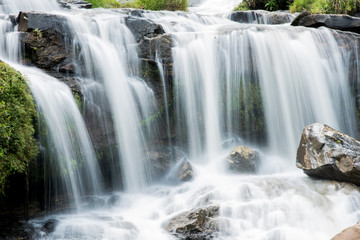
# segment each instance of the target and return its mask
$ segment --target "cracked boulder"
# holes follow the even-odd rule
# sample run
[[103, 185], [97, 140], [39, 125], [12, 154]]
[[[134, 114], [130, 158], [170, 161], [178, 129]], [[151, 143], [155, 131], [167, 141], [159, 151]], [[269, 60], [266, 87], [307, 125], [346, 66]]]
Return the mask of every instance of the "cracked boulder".
[[219, 214], [219, 206], [210, 206], [199, 208], [192, 210], [183, 212], [175, 216], [163, 224], [164, 229], [176, 237], [180, 239], [184, 239], [191, 240], [189, 239], [198, 240], [213, 239], [218, 231], [221, 225], [221, 221], [217, 218]]
[[235, 148], [231, 151], [231, 152], [226, 159], [228, 163], [229, 167], [232, 171], [243, 173], [253, 173], [257, 171], [260, 160], [259, 153], [256, 151], [248, 147], [244, 146], [239, 146]]
[[353, 183], [360, 186], [360, 142], [353, 138], [330, 127], [324, 124], [318, 123], [313, 124], [305, 127], [302, 134], [299, 147], [298, 147], [296, 164], [298, 168], [302, 169], [308, 176]]

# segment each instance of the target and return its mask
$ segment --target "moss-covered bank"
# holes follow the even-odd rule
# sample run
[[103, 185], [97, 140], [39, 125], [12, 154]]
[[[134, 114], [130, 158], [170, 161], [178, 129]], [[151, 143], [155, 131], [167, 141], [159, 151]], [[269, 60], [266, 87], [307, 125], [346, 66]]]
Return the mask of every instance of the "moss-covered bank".
[[176, 11], [174, 10], [186, 11], [188, 7], [189, 3], [188, 0], [134, 0], [125, 2], [114, 0], [86, 0], [90, 3], [92, 3], [94, 9], [100, 7], [105, 8], [136, 8], [150, 10], [165, 10]]
[[34, 159], [38, 152], [38, 148], [37, 143], [34, 137], [35, 130], [34, 128], [36, 116], [36, 110], [33, 98], [27, 85], [26, 79], [18, 72], [13, 69], [4, 62], [0, 62], [0, 194], [4, 194], [8, 178], [12, 175], [17, 174], [26, 174], [30, 161]]
[[240, 11], [251, 10], [264, 9], [272, 11], [281, 10], [290, 10], [290, 12], [300, 12], [304, 10], [308, 11], [312, 13], [323, 14], [345, 14], [354, 15], [360, 12], [360, 0], [293, 0], [289, 1], [285, 0], [245, 0], [237, 6], [233, 11]]

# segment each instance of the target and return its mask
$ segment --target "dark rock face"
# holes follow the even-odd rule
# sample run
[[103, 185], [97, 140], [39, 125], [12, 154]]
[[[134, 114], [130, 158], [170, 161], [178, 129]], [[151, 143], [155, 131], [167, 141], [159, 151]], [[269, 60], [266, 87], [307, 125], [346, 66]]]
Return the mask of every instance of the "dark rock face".
[[17, 21], [19, 25], [18, 30], [21, 32], [29, 32], [35, 29], [39, 29], [41, 31], [55, 31], [62, 34], [66, 34], [66, 35], [70, 34], [70, 30], [67, 24], [66, 23], [66, 18], [62, 16], [42, 13], [30, 12], [20, 12]]
[[298, 16], [291, 24], [293, 26], [300, 26], [317, 28], [323, 26], [330, 28], [339, 30], [355, 32], [356, 33], [360, 33], [360, 18], [356, 17], [352, 17], [347, 15], [327, 14], [329, 15], [321, 14], [311, 14], [303, 13]]
[[[20, 40], [24, 47], [25, 53], [25, 63], [33, 64], [38, 67], [45, 70], [53, 76], [59, 78], [68, 77], [74, 74], [76, 66], [73, 60], [74, 55], [70, 40], [71, 33], [68, 27], [66, 18], [62, 16], [31, 12], [21, 12], [17, 19], [19, 25], [18, 28], [21, 33], [20, 36]], [[64, 81], [73, 86], [75, 91], [80, 91], [77, 82], [74, 78], [69, 78]]]
[[144, 37], [151, 38], [157, 36], [157, 35], [165, 33], [165, 32], [161, 25], [159, 25], [147, 19], [135, 17], [130, 17], [126, 19], [126, 24], [128, 28], [132, 31], [137, 42], [140, 42]]
[[289, 13], [279, 12], [271, 12], [260, 10], [256, 10], [254, 11], [238, 11], [231, 14], [230, 17], [231, 20], [234, 21], [241, 23], [251, 23], [270, 24], [282, 24], [289, 23], [294, 19], [294, 15]]
[[297, 154], [297, 159], [296, 164], [298, 168], [303, 169], [306, 174], [310, 176], [339, 181], [350, 182], [360, 186], [360, 142], [343, 133], [337, 131], [326, 125], [318, 123], [315, 123], [304, 128]]
[[189, 240], [193, 239], [200, 240], [210, 239], [215, 237], [216, 233], [219, 229], [219, 222], [215, 219], [219, 214], [219, 206], [210, 206], [201, 208], [184, 212], [174, 217], [168, 221], [163, 224], [164, 229], [175, 236], [181, 239], [185, 239]]
[[360, 239], [360, 222], [357, 223], [357, 224], [348, 228], [347, 228], [332, 238], [331, 240], [356, 240]]
[[[172, 36], [167, 34], [163, 34], [152, 38], [145, 38], [138, 44], [139, 50], [139, 57], [143, 59], [157, 68], [156, 64], [156, 60], [161, 62], [164, 68], [164, 71], [166, 75], [166, 78], [172, 79], [172, 49], [173, 43]], [[153, 84], [160, 81], [158, 78], [152, 78], [151, 83]]]
[[50, 71], [54, 72], [58, 71], [66, 73], [74, 73], [74, 65], [71, 61], [72, 53], [70, 49], [65, 50], [65, 43], [61, 37], [55, 32], [51, 30], [41, 32], [36, 30], [36, 31], [22, 33], [20, 36], [20, 41], [24, 44], [27, 60], [34, 64], [38, 67]]
[[231, 170], [238, 172], [242, 172], [247, 173], [256, 172], [257, 169], [259, 164], [260, 159], [259, 157], [259, 153], [248, 147], [244, 146], [239, 146], [235, 148], [234, 148], [230, 154], [226, 159], [228, 163]]
[[168, 64], [172, 63], [172, 44], [173, 46], [172, 36], [167, 34], [163, 34], [152, 38], [146, 38], [142, 41], [140, 42], [139, 47], [140, 52], [139, 55], [140, 58], [155, 60], [156, 58], [161, 59], [163, 63]]

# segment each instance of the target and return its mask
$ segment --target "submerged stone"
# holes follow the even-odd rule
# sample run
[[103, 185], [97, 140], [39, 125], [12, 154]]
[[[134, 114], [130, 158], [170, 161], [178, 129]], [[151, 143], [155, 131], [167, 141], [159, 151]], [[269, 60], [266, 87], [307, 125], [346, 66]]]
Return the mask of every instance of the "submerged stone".
[[244, 146], [239, 146], [235, 148], [234, 148], [227, 158], [227, 161], [231, 170], [238, 172], [256, 172], [260, 160], [258, 152], [248, 147]]
[[304, 171], [309, 176], [340, 181], [350, 182], [360, 186], [360, 142], [353, 138], [330, 127], [324, 124], [319, 123], [315, 123], [304, 128], [297, 153], [297, 157], [296, 166]]

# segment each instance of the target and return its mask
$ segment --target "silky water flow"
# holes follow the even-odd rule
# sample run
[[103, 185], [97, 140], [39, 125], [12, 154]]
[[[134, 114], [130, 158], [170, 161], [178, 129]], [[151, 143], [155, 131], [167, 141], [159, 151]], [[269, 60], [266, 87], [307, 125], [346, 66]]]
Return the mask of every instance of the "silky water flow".
[[[278, 240], [329, 239], [338, 232], [359, 221], [359, 192], [350, 185], [329, 181], [312, 180], [294, 167], [296, 150], [303, 127], [314, 122], [322, 122], [350, 134], [355, 134], [355, 112], [348, 82], [351, 61], [349, 52], [340, 46], [342, 37], [351, 42], [352, 38], [324, 28], [316, 29], [296, 28], [285, 25], [274, 26], [234, 23], [224, 16], [238, 2], [223, 0], [222, 8], [216, 8], [218, 1], [198, 1], [189, 13], [175, 12], [144, 12], [143, 16], [160, 24], [173, 39], [173, 85], [175, 121], [174, 126], [186, 136], [185, 145], [175, 138], [171, 143], [173, 147], [182, 147], [194, 169], [194, 177], [192, 181], [174, 185], [153, 182], [151, 172], [144, 160], [153, 140], [158, 138], [159, 130], [156, 124], [149, 127], [142, 121], [158, 110], [153, 90], [141, 77], [135, 39], [125, 24], [126, 11], [96, 10], [59, 10], [53, 1], [3, 1], [1, 10], [6, 15], [23, 9], [17, 4], [23, 3], [24, 10], [56, 10], [65, 17], [73, 36], [73, 45], [79, 47], [78, 59], [83, 65], [79, 79], [85, 102], [97, 109], [97, 117], [104, 118], [105, 111], [111, 115], [112, 125], [100, 126], [106, 130], [114, 128], [119, 162], [110, 167], [112, 186], [123, 186], [123, 191], [107, 192], [102, 184], [104, 180], [84, 121], [69, 87], [39, 70], [11, 63], [27, 77], [36, 102], [40, 118], [46, 129], [46, 136], [41, 136], [43, 148], [54, 155], [53, 161], [58, 161], [52, 174], [66, 176], [53, 179], [53, 190], [60, 186], [71, 195], [77, 209], [74, 213], [52, 214], [40, 219], [32, 219], [30, 223], [38, 229], [38, 239], [173, 239], [163, 228], [163, 222], [184, 211], [210, 205], [218, 205], [220, 209], [218, 239], [254, 239]], [[225, 157], [238, 144], [249, 145], [261, 152], [261, 164], [258, 174], [238, 175], [227, 171]], [[16, 36], [5, 15], [1, 24], [4, 38], [0, 44], [3, 60], [16, 61], [21, 54], [19, 47], [12, 43]], [[259, 143], [250, 136], [239, 138], [240, 133], [261, 128], [267, 130], [262, 132], [265, 143]], [[42, 225], [50, 218], [58, 221], [53, 233], [49, 235], [42, 231]], [[85, 204], [84, 196], [95, 198], [99, 204]], [[158, 60], [159, 73], [164, 74], [162, 63]], [[170, 115], [167, 111], [165, 122], [169, 128]]]

